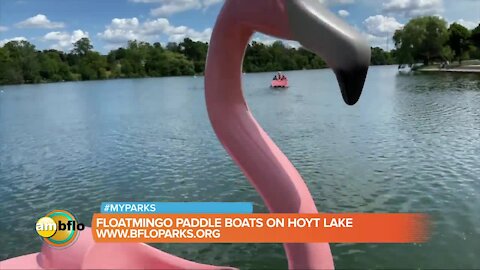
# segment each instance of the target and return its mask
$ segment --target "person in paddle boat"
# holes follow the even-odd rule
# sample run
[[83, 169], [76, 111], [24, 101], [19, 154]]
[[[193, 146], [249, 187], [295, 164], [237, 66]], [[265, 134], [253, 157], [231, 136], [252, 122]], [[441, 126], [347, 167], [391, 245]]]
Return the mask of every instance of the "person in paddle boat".
[[274, 76], [273, 80], [285, 80], [287, 79], [285, 75], [284, 76], [281, 72], [277, 72], [277, 75]]

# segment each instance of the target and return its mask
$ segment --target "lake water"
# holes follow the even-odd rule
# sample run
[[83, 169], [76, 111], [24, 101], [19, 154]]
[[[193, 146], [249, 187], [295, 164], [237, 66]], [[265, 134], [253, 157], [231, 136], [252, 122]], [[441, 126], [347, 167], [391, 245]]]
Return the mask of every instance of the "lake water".
[[[255, 117], [303, 175], [321, 212], [424, 212], [432, 215], [434, 228], [431, 240], [424, 244], [331, 244], [337, 268], [480, 268], [480, 77], [475, 75], [440, 74], [399, 76], [395, 67], [371, 67], [364, 92], [357, 106], [351, 107], [344, 105], [333, 73], [329, 70], [287, 72], [291, 86], [288, 90], [271, 90], [268, 86], [273, 73], [248, 74], [244, 76], [245, 96]], [[267, 212], [261, 199], [218, 142], [208, 121], [204, 99], [203, 78], [179, 77], [144, 79], [80, 82], [0, 87], [0, 144], [0, 260], [40, 250], [41, 242], [36, 236], [33, 221], [55, 208], [69, 209], [82, 221], [89, 225], [93, 213], [99, 211], [101, 201], [254, 201], [256, 212]], [[288, 264], [281, 244], [161, 244], [154, 246], [188, 259], [211, 264], [235, 266], [244, 269], [286, 269]]]

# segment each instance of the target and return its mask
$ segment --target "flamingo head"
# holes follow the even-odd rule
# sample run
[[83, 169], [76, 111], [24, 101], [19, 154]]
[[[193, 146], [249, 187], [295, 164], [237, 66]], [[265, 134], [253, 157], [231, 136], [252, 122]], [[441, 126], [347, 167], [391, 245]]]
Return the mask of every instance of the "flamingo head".
[[360, 97], [362, 92], [367, 74], [371, 56], [371, 50], [367, 40], [360, 35], [355, 29], [340, 19], [324, 7], [319, 1], [307, 0], [285, 0], [286, 4], [286, 10], [289, 20], [291, 34], [294, 40], [298, 41], [302, 46], [318, 55], [324, 59], [328, 66], [332, 68], [337, 78], [341, 90], [342, 96], [346, 104], [351, 105], [356, 104]]

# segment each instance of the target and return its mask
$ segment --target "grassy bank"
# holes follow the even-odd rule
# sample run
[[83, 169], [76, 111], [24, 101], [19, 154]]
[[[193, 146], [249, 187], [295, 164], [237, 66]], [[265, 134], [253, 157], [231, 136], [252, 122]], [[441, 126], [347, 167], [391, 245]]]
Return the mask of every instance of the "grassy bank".
[[480, 60], [469, 60], [467, 61], [463, 61], [462, 64], [456, 63], [449, 64], [447, 65], [442, 67], [442, 64], [438, 64], [425, 66], [419, 68], [417, 71], [424, 72], [444, 72], [465, 73], [480, 73]]

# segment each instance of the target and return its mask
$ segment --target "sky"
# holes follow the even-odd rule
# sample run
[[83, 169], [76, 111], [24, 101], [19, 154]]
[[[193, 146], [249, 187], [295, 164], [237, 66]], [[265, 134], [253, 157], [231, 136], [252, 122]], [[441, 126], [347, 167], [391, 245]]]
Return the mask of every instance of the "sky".
[[[83, 37], [87, 37], [91, 40], [95, 50], [104, 53], [126, 45], [129, 40], [166, 43], [171, 42], [180, 42], [186, 37], [199, 41], [208, 41], [214, 24], [224, 0], [0, 0], [0, 46], [11, 40], [27, 40], [32, 43], [39, 49], [47, 49], [51, 48], [66, 51], [71, 50], [73, 43]], [[388, 50], [393, 49], [391, 38], [395, 30], [401, 28], [411, 18], [422, 15], [438, 15], [450, 23], [457, 22], [471, 29], [480, 24], [480, 0], [304, 0], [308, 1], [320, 1], [334, 13], [352, 25], [368, 39], [372, 46], [377, 46]], [[256, 34], [253, 39], [259, 42], [269, 44], [277, 39], [261, 34]], [[290, 41], [285, 42], [290, 45], [296, 47], [298, 43]]]

